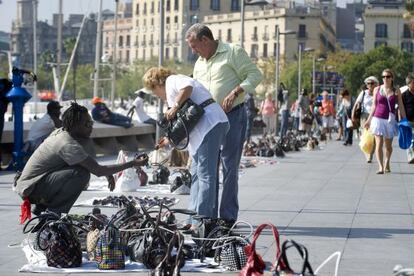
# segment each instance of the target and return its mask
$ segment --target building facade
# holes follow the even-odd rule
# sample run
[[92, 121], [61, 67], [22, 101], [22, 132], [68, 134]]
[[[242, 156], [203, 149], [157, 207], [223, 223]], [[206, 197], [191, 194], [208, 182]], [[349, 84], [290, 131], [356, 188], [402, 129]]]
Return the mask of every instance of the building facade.
[[365, 52], [369, 51], [381, 45], [394, 46], [411, 53], [414, 53], [414, 41], [408, 22], [402, 17], [405, 12], [405, 2], [402, 0], [376, 0], [374, 1], [369, 1], [365, 11], [364, 22], [365, 20], [364, 49]]
[[[335, 48], [335, 31], [328, 18], [324, 18], [321, 14], [320, 9], [310, 9], [304, 6], [290, 6], [265, 9], [258, 9], [245, 12], [245, 22], [244, 47], [251, 57], [255, 59], [273, 57], [276, 55], [277, 36], [276, 34], [278, 28], [280, 33], [279, 38], [280, 48], [279, 52], [282, 60], [291, 60], [297, 57], [299, 49], [303, 50], [310, 49], [323, 53], [327, 51], [333, 51]], [[225, 14], [206, 16], [203, 22], [210, 27], [217, 38], [230, 43], [240, 44], [241, 35], [240, 20], [240, 13]], [[293, 34], [283, 34], [291, 31], [296, 32]]]
[[[33, 16], [34, 6], [32, 0], [17, 0], [17, 16], [12, 25], [10, 48], [17, 65], [26, 68], [33, 68]], [[95, 52], [96, 30], [97, 26], [94, 13], [87, 17], [88, 18], [82, 31], [81, 37], [77, 52], [79, 63], [90, 63], [94, 61]], [[53, 17], [53, 26], [46, 21], [38, 21], [36, 26], [37, 30], [37, 55], [47, 51], [51, 51], [53, 55], [57, 53], [57, 29], [58, 17], [56, 13]], [[62, 30], [62, 41], [68, 38], [76, 38], [78, 34], [84, 15], [75, 14], [71, 14], [66, 22], [63, 23]], [[63, 46], [62, 59], [67, 58], [66, 53]]]
[[116, 58], [118, 63], [126, 65], [132, 63], [131, 52], [133, 48], [132, 41], [132, 3], [120, 3], [119, 5], [117, 23], [117, 36], [116, 43], [114, 39], [115, 31], [115, 19], [113, 18], [107, 19], [103, 21], [102, 39], [103, 43], [102, 47], [103, 49], [103, 54], [111, 63], [113, 59], [114, 43], [117, 44], [116, 49]]

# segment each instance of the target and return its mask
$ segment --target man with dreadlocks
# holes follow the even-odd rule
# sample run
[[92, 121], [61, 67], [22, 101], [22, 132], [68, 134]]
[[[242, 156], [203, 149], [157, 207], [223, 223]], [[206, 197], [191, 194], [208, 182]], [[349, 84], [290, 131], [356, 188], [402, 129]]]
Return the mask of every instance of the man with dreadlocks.
[[43, 211], [47, 209], [58, 214], [64, 213], [68, 213], [82, 191], [88, 183], [90, 178], [90, 173], [99, 176], [106, 176], [109, 184], [108, 187], [112, 191], [116, 185], [112, 174], [134, 166], [141, 166], [147, 164], [147, 158], [142, 158], [121, 164], [103, 166], [98, 164], [87, 152], [84, 145], [89, 139], [93, 126], [93, 122], [85, 107], [73, 102], [69, 108], [65, 111], [62, 117], [62, 127], [54, 131], [50, 135], [39, 147], [33, 154], [28, 161], [20, 177], [16, 182], [15, 191], [25, 200], [25, 204], [35, 204], [32, 213], [38, 215]]

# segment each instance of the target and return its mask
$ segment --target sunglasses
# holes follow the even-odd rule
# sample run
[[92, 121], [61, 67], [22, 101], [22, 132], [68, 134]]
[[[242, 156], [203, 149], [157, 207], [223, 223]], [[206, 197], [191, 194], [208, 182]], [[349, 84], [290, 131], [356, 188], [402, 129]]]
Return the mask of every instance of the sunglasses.
[[366, 83], [366, 85], [374, 85], [374, 83], [373, 82], [370, 82]]
[[385, 78], [388, 79], [393, 77], [390, 75], [386, 75], [382, 76], [382, 78]]

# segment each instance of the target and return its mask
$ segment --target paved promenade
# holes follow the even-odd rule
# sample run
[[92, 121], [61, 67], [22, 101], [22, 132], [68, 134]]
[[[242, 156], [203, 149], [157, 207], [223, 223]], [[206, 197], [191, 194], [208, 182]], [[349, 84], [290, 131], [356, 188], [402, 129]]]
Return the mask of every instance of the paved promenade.
[[[413, 217], [414, 195], [414, 165], [407, 164], [405, 152], [395, 147], [390, 174], [376, 176], [377, 163], [366, 164], [362, 154], [356, 144], [351, 147], [345, 147], [339, 142], [331, 141], [323, 149], [309, 152], [305, 150], [295, 153], [288, 153], [285, 159], [276, 159], [280, 162], [272, 165], [262, 164], [257, 167], [243, 170], [240, 187], [240, 219], [248, 221], [255, 226], [264, 222], [271, 222], [279, 228], [282, 240], [290, 238], [304, 244], [309, 249], [311, 265], [315, 268], [329, 255], [337, 250], [343, 253], [338, 275], [392, 275], [392, 269], [397, 263], [407, 267], [414, 267], [414, 238]], [[27, 275], [17, 271], [26, 261], [22, 251], [17, 247], [8, 248], [8, 245], [21, 242], [23, 236], [21, 232], [22, 226], [18, 225], [20, 199], [10, 190], [13, 174], [0, 172], [0, 275]], [[266, 262], [274, 260], [274, 244], [270, 232], [265, 231], [258, 244]], [[81, 194], [81, 199], [85, 199], [98, 195], [102, 197], [102, 193], [88, 191]], [[334, 265], [330, 263], [320, 275], [332, 275]], [[187, 207], [187, 196], [175, 196], [181, 199], [178, 207]], [[74, 213], [87, 213], [92, 208], [73, 208]], [[236, 275], [229, 272], [222, 275]]]

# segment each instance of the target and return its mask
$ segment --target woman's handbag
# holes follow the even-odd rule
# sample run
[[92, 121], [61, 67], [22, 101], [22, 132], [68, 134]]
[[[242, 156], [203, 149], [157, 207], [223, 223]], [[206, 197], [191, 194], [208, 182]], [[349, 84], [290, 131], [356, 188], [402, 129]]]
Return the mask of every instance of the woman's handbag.
[[313, 121], [313, 114], [309, 111], [305, 113], [301, 121], [302, 121], [302, 123], [306, 124], [311, 125]]
[[59, 220], [47, 222], [39, 231], [40, 234], [44, 231], [48, 232], [47, 237], [43, 243], [40, 239], [41, 235], [37, 235], [37, 242], [40, 249], [45, 251], [47, 265], [51, 267], [62, 268], [80, 267], [82, 263], [82, 254], [81, 245], [73, 229], [73, 224], [71, 220], [66, 217]]
[[[308, 252], [305, 246], [299, 244], [292, 240], [286, 240], [282, 245], [281, 250], [281, 254], [276, 264], [273, 276], [313, 276], [315, 275], [311, 266], [308, 260]], [[302, 269], [300, 273], [295, 272], [290, 268], [289, 263], [287, 257], [287, 250], [292, 247], [296, 248], [300, 255], [303, 261]], [[283, 269], [281, 265], [279, 265], [283, 263]]]
[[[160, 127], [166, 131], [166, 135], [173, 146], [180, 150], [184, 149], [188, 146], [189, 140], [189, 135], [203, 115], [205, 114], [204, 108], [210, 104], [215, 102], [212, 98], [205, 101], [199, 105], [195, 103], [190, 99], [187, 99], [181, 106], [173, 120], [167, 120], [166, 117], [163, 118], [159, 121], [157, 123]], [[182, 146], [178, 146], [182, 141], [187, 138], [186, 144]]]
[[[246, 246], [245, 250], [247, 257], [247, 263], [239, 273], [239, 276], [262, 276], [265, 268], [265, 264], [262, 258], [256, 251], [256, 241], [260, 235], [263, 229], [267, 227], [271, 228], [274, 238], [276, 242], [276, 262], [280, 257], [280, 245], [279, 234], [276, 227], [272, 224], [262, 224], [258, 226], [253, 236], [252, 241], [250, 245]], [[285, 269], [283, 258], [278, 264], [281, 269]]]
[[105, 229], [101, 231], [100, 236], [97, 242], [95, 253], [95, 258], [98, 264], [98, 268], [102, 270], [116, 270], [125, 268], [125, 257], [124, 248], [121, 243], [121, 239], [119, 230], [115, 227], [110, 223]]

